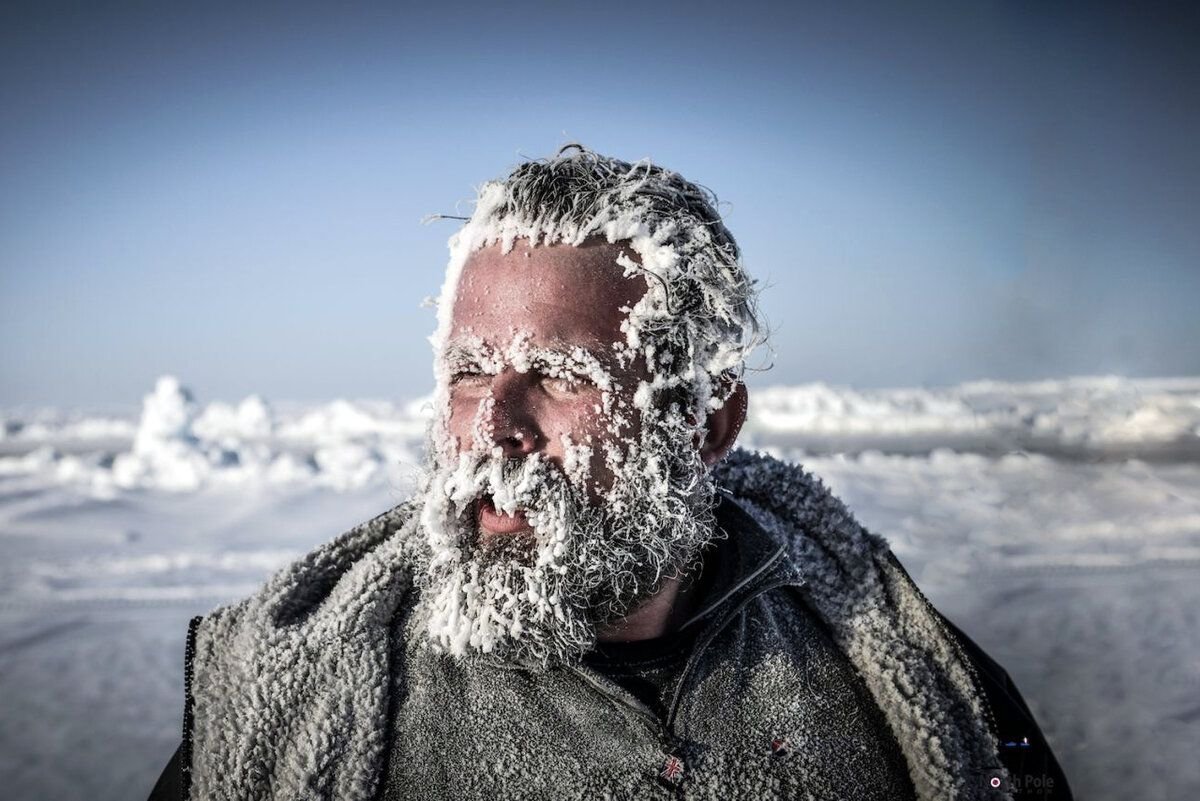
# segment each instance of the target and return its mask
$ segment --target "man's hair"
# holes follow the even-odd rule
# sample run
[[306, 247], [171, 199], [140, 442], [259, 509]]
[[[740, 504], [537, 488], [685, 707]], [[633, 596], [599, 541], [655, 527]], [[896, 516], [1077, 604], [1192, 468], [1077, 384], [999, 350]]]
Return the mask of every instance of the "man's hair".
[[756, 305], [756, 283], [742, 268], [738, 245], [718, 214], [716, 196], [709, 190], [647, 160], [630, 163], [572, 144], [562, 147], [554, 157], [524, 162], [502, 180], [484, 183], [468, 226], [488, 233], [471, 237], [480, 246], [500, 240], [507, 251], [516, 237], [527, 238], [532, 244], [561, 242], [578, 245], [593, 237], [605, 237], [610, 243], [628, 240], [641, 257], [641, 265], [623, 261], [626, 270], [644, 273], [649, 287], [646, 298], [631, 311], [626, 340], [646, 355], [649, 368], [664, 378], [655, 389], [659, 401], [676, 399], [691, 407], [722, 405], [744, 371], [749, 351], [766, 340]]

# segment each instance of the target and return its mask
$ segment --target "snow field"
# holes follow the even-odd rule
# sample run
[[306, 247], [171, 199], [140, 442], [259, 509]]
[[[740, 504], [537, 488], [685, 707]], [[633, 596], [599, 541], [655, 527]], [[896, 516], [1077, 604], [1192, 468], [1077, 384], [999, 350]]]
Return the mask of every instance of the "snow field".
[[[885, 536], [933, 602], [1007, 668], [1038, 716], [1081, 799], [1174, 799], [1192, 797], [1200, 787], [1195, 752], [1200, 740], [1200, 482], [1200, 380], [1069, 379], [1034, 385], [982, 383], [947, 389], [858, 392], [815, 385], [752, 391], [753, 416], [743, 440], [800, 462], [825, 480], [869, 528]], [[177, 381], [164, 378], [146, 399], [140, 416], [47, 410], [6, 411], [0, 461], [0, 765], [8, 799], [144, 798], [178, 740], [182, 709], [182, 650], [188, 617], [246, 594], [289, 559], [405, 498], [419, 466], [426, 418], [421, 405], [338, 401], [324, 406], [275, 406], [259, 399], [200, 407]]]

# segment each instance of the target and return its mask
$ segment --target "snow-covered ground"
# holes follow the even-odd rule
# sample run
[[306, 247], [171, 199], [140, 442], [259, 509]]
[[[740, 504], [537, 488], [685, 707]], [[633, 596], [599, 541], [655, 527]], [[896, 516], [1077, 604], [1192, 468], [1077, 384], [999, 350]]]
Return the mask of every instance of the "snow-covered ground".
[[[868, 526], [886, 536], [930, 598], [1009, 670], [1036, 712], [1081, 799], [1183, 799], [1200, 789], [1200, 502], [1200, 379], [1078, 378], [1029, 384], [981, 382], [946, 388], [863, 392], [817, 384], [756, 390], [743, 442], [801, 462], [828, 481]], [[0, 413], [0, 760], [5, 799], [120, 799], [145, 797], [178, 739], [182, 712], [182, 651], [187, 618], [251, 591], [269, 572], [321, 541], [405, 498], [419, 464], [428, 401], [272, 405], [254, 396], [237, 404], [198, 404], [175, 379], [163, 378], [139, 410], [8, 409]]]

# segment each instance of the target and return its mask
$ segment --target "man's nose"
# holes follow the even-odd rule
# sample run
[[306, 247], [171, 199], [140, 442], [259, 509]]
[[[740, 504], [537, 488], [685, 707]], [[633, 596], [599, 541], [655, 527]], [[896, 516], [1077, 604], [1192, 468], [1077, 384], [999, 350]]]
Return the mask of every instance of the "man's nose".
[[493, 443], [502, 448], [505, 457], [523, 457], [540, 449], [544, 443], [542, 435], [531, 412], [529, 394], [534, 389], [529, 374], [518, 372], [510, 368], [495, 376], [491, 386], [493, 400], [491, 422]]

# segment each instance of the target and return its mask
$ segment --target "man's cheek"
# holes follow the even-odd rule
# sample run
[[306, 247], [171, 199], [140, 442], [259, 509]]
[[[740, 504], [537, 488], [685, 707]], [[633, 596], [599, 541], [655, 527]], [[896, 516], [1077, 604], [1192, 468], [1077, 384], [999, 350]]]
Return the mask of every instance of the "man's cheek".
[[487, 411], [487, 398], [464, 398], [460, 396], [452, 398], [448, 409], [445, 428], [448, 439], [447, 445], [451, 453], [460, 453], [471, 450], [475, 439], [474, 432], [478, 429], [487, 427], [488, 420], [482, 419]]
[[591, 490], [590, 494], [594, 502], [602, 501], [611, 494], [617, 482], [621, 481], [621, 476], [628, 467], [629, 451], [629, 443], [624, 440], [607, 436], [594, 437], [590, 455]]
[[444, 428], [436, 445], [450, 454], [456, 454], [461, 452], [463, 439], [462, 435], [461, 416], [452, 408], [446, 416]]

